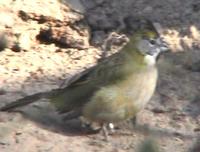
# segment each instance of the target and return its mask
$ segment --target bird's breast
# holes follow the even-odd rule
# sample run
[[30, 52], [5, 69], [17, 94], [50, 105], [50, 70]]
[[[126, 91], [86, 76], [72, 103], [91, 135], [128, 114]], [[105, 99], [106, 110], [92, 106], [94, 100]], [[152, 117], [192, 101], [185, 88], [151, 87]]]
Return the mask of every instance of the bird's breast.
[[[157, 78], [157, 69], [153, 67], [152, 68], [142, 71], [139, 72], [135, 74], [130, 75], [130, 76], [126, 81], [122, 82], [122, 89], [121, 91], [125, 94], [126, 100], [123, 101], [131, 103], [130, 105], [137, 107], [137, 109], [141, 109], [145, 106], [152, 96], [154, 92], [156, 86]], [[123, 86], [124, 84], [124, 88]]]
[[102, 122], [115, 122], [127, 119], [133, 117], [136, 113], [137, 112], [144, 107], [149, 100], [153, 94], [156, 85], [157, 75], [157, 70], [154, 68], [143, 71], [140, 71], [136, 73], [131, 74], [125, 79], [115, 84], [103, 87], [95, 93], [93, 97], [91, 99], [85, 106], [83, 110], [83, 113], [85, 117], [93, 121]]

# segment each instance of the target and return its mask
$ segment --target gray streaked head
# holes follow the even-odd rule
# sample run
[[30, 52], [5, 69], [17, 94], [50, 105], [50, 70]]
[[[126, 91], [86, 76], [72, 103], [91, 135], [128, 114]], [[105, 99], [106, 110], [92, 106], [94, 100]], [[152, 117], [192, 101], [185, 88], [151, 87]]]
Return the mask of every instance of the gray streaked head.
[[143, 38], [138, 42], [138, 46], [137, 46], [140, 52], [145, 55], [149, 55], [154, 57], [156, 60], [156, 58], [159, 54], [160, 53], [168, 50], [168, 46], [167, 45], [163, 40], [161, 37], [156, 37], [158, 38]]

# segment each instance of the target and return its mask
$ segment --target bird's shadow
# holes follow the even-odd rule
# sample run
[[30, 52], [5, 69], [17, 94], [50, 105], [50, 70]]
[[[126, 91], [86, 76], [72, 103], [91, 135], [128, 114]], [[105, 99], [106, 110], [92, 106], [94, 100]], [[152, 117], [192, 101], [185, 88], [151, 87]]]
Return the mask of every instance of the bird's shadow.
[[99, 132], [99, 130], [94, 130], [89, 126], [84, 126], [82, 121], [78, 118], [76, 118], [69, 120], [64, 120], [65, 116], [58, 113], [49, 103], [45, 102], [39, 102], [36, 104], [28, 105], [28, 106], [18, 109], [12, 111], [10, 111], [14, 113], [16, 112], [21, 113], [24, 118], [29, 120], [35, 123], [37, 126], [49, 131], [57, 133], [68, 136], [81, 136], [95, 134]]
[[[100, 129], [94, 129], [89, 126], [84, 126], [82, 121], [78, 118], [77, 118], [70, 120], [64, 120], [65, 116], [58, 113], [56, 111], [49, 103], [45, 102], [38, 102], [37, 105], [29, 105], [25, 107], [19, 109], [11, 112], [17, 112], [21, 113], [24, 117], [25, 118], [33, 122], [39, 127], [49, 131], [63, 135], [70, 136], [84, 136], [96, 134], [100, 132]], [[144, 124], [139, 124], [135, 122], [135, 124], [133, 124], [132, 120], [127, 121], [129, 122], [124, 122], [121, 124], [117, 124], [119, 130], [113, 134], [112, 135], [122, 134], [126, 135], [131, 134], [135, 132], [146, 135], [152, 135], [156, 137], [162, 137], [160, 136], [168, 137], [175, 136], [183, 138], [191, 138], [195, 137], [195, 136], [188, 134], [182, 134], [178, 132], [164, 129], [162, 129]], [[125, 128], [128, 132], [123, 132]]]

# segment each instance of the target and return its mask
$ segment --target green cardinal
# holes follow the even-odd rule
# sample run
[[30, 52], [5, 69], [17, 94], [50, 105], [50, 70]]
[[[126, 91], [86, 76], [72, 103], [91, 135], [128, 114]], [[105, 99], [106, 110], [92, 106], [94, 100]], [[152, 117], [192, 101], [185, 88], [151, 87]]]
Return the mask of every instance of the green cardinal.
[[[54, 91], [53, 95], [50, 95], [50, 103], [52, 103], [60, 113], [66, 113], [76, 111], [90, 122], [95, 122], [101, 124], [100, 125], [118, 122], [135, 117], [136, 113], [142, 109], [143, 109], [153, 95], [156, 85], [158, 74], [156, 66], [156, 59], [160, 52], [164, 52], [167, 48], [166, 44], [161, 39], [156, 31], [151, 29], [141, 29], [131, 35], [129, 41], [119, 52], [107, 58], [96, 66], [88, 70], [82, 76], [65, 88]], [[0, 109], [3, 111], [8, 110], [31, 103], [32, 101], [16, 101]]]

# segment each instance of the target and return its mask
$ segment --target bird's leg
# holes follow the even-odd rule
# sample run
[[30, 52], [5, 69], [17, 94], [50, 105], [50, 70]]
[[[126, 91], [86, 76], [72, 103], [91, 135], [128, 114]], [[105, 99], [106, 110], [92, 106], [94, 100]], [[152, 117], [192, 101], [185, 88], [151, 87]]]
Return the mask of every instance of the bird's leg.
[[136, 127], [137, 125], [137, 117], [135, 115], [131, 120], [131, 121], [133, 125], [133, 127]]
[[105, 141], [108, 141], [109, 135], [108, 134], [107, 125], [103, 123], [102, 125], [101, 123], [102, 128], [101, 126], [102, 130], [102, 131], [104, 138]]
[[101, 123], [101, 127], [104, 138], [105, 136], [104, 140], [107, 141], [109, 140], [109, 135], [110, 133], [114, 133], [115, 132], [114, 128], [114, 124], [113, 123], [109, 123], [107, 124], [103, 123], [102, 125]]

